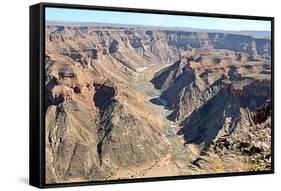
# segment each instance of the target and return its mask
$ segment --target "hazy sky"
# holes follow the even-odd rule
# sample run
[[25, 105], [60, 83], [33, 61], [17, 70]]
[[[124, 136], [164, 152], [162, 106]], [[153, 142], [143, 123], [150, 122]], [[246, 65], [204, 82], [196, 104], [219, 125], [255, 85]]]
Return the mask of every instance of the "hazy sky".
[[113, 11], [102, 11], [88, 10], [78, 9], [56, 8], [46, 8], [46, 20], [49, 21], [72, 22], [90, 22], [113, 23], [127, 24], [144, 25], [156, 26], [171, 27], [182, 27], [195, 28], [206, 29], [229, 30], [250, 30], [271, 31], [271, 25], [270, 21], [251, 20], [239, 19], [227, 19], [221, 18], [201, 17], [187, 16], [165, 15], [154, 14], [138, 13], [115, 12]]

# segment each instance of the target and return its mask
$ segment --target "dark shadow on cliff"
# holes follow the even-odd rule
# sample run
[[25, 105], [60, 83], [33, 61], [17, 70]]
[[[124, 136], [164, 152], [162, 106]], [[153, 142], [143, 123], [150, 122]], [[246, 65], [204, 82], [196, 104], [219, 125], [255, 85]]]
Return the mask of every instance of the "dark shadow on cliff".
[[183, 135], [184, 139], [187, 144], [191, 143], [196, 144], [202, 144], [206, 145], [210, 144], [212, 140], [216, 137], [218, 133], [222, 128], [224, 123], [225, 118], [229, 118], [231, 121], [231, 126], [228, 130], [230, 134], [236, 127], [238, 122], [241, 118], [240, 108], [247, 108], [250, 112], [254, 111], [264, 103], [268, 98], [268, 96], [264, 96], [258, 97], [252, 95], [248, 87], [244, 87], [244, 91], [242, 95], [237, 94], [230, 90], [230, 86], [222, 89], [208, 101], [199, 108], [194, 110], [189, 117], [188, 117], [182, 122], [181, 126], [184, 126], [176, 133], [179, 135]]
[[[216, 92], [215, 93], [220, 91], [223, 85], [222, 81], [226, 79], [225, 75], [221, 75], [223, 76], [218, 79], [211, 85], [205, 90], [199, 94], [197, 94], [197, 99], [201, 99], [199, 98], [202, 97], [202, 94], [209, 95], [211, 91], [212, 92]], [[186, 97], [190, 97], [191, 96], [190, 94], [195, 91], [197, 90], [200, 91], [198, 87], [194, 84], [191, 84], [191, 85], [188, 90], [185, 94], [187, 94], [183, 96], [189, 95]], [[167, 117], [170, 121], [174, 121], [179, 120], [177, 115], [178, 115], [177, 111], [175, 108], [172, 113], [168, 116]], [[202, 80], [208, 80], [206, 79], [208, 74], [209, 73], [205, 72], [199, 76], [204, 79]], [[176, 105], [181, 103], [180, 102], [176, 104], [175, 107], [179, 107]], [[218, 89], [219, 90], [214, 90], [214, 89]]]
[[150, 81], [154, 86], [157, 89], [161, 89], [166, 80], [170, 74], [174, 72], [173, 77], [170, 79], [175, 79], [176, 77], [176, 72], [175, 72], [178, 68], [180, 64], [180, 61], [179, 60], [177, 61], [173, 64], [172, 65], [157, 72], [154, 77]]
[[220, 92], [207, 102], [198, 109], [194, 110], [191, 115], [184, 120], [181, 125], [184, 126], [176, 133], [179, 135], [183, 135], [186, 144], [201, 144], [208, 145], [216, 136], [220, 130], [223, 126], [224, 120], [223, 122], [224, 116], [224, 110], [227, 100], [227, 96], [225, 91], [221, 90]]
[[168, 108], [166, 103], [165, 100], [164, 100], [159, 97], [155, 97], [157, 98], [153, 98], [149, 100], [150, 102], [154, 104], [159, 106], [163, 106], [166, 110], [170, 109]]
[[93, 101], [95, 106], [100, 109], [102, 110], [106, 109], [113, 100], [116, 93], [114, 87], [110, 87], [105, 85], [98, 84], [94, 84], [95, 89], [95, 93], [93, 97]]

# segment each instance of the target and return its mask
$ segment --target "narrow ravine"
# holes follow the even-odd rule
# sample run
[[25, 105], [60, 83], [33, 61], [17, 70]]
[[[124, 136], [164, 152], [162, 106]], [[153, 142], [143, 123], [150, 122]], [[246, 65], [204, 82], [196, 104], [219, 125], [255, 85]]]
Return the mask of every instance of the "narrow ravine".
[[160, 98], [161, 90], [155, 89], [151, 83], [149, 82], [155, 73], [168, 66], [166, 65], [157, 65], [147, 68], [143, 68], [139, 73], [137, 79], [137, 83], [138, 83], [137, 87], [139, 91], [143, 93], [145, 97], [145, 101], [149, 104], [154, 111], [156, 117], [157, 117], [163, 121], [165, 125], [162, 129], [163, 134], [169, 146], [168, 150], [167, 155], [160, 160], [155, 164], [154, 164], [149, 168], [143, 171], [141, 174], [146, 177], [168, 176], [181, 175], [187, 172], [182, 172], [179, 163], [182, 158], [184, 163], [187, 163], [185, 155], [185, 148], [183, 143], [182, 137], [178, 136], [176, 132], [180, 129], [179, 124], [172, 121], [168, 120], [167, 116], [171, 114], [172, 110], [167, 109], [165, 100]]

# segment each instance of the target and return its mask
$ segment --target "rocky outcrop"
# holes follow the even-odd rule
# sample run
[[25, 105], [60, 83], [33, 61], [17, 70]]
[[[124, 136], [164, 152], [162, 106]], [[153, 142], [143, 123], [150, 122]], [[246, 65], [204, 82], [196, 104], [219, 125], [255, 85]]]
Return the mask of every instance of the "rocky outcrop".
[[270, 99], [266, 101], [266, 103], [257, 109], [253, 117], [253, 120], [255, 124], [260, 124], [265, 122], [271, 115], [272, 107], [272, 103], [271, 99]]
[[[136, 110], [132, 110], [124, 107], [124, 102], [120, 97], [117, 86], [111, 80], [105, 80], [104, 82], [94, 81], [92, 88], [84, 89], [76, 93], [76, 86], [73, 90], [73, 93], [67, 99], [63, 99], [55, 104], [50, 104], [47, 109], [46, 116], [46, 135], [47, 169], [47, 182], [52, 183], [67, 182], [75, 179], [88, 180], [103, 180], [115, 175], [120, 170], [148, 163], [152, 160], [158, 159], [166, 153], [165, 147], [166, 144], [159, 135], [160, 131], [154, 122], [146, 121], [142, 119], [141, 115], [135, 115]], [[151, 147], [151, 145], [157, 145], [157, 147]], [[52, 90], [55, 91], [56, 85]]]
[[[205, 103], [220, 91], [225, 84], [230, 84], [236, 82], [230, 87], [236, 90], [232, 92], [234, 93], [247, 96], [257, 96], [257, 97], [270, 95], [271, 88], [270, 84], [270, 75], [261, 73], [271, 64], [262, 59], [251, 62], [248, 54], [240, 54], [239, 59], [237, 59], [237, 54], [231, 51], [223, 51], [200, 49], [189, 51], [185, 51], [180, 54], [180, 59], [174, 64], [158, 72], [151, 81], [156, 88], [161, 88], [163, 91], [160, 97], [166, 101], [169, 108], [174, 110], [170, 116], [170, 120], [181, 120], [192, 113], [195, 108], [199, 108], [204, 103]], [[249, 83], [252, 82], [253, 84], [242, 89], [243, 83]], [[258, 78], [265, 79], [255, 81], [255, 78], [260, 79]]]
[[118, 48], [119, 48], [118, 44], [119, 44], [117, 40], [113, 39], [110, 43], [109, 48], [109, 53], [113, 53], [117, 52]]
[[[237, 129], [231, 133], [216, 137], [211, 143], [209, 147], [202, 152], [204, 160], [200, 160], [202, 157], [198, 157], [194, 162], [200, 161], [196, 167], [198, 171], [198, 169], [202, 170], [206, 172], [205, 169], [216, 166], [219, 164], [221, 172], [229, 167], [229, 161], [234, 164], [239, 164], [242, 166], [236, 170], [258, 171], [263, 170], [271, 170], [271, 115], [266, 116], [266, 120], [259, 124], [249, 123], [240, 124], [244, 127], [242, 131]], [[269, 108], [267, 102], [261, 107], [252, 113], [255, 117], [261, 110], [262, 107], [267, 112]]]
[[[234, 82], [233, 84], [224, 84], [221, 90], [210, 99], [203, 104], [197, 109], [190, 114], [182, 123], [183, 127], [180, 131], [180, 134], [183, 134], [185, 139], [187, 143], [194, 143], [208, 146], [211, 141], [219, 134], [219, 131], [223, 131], [229, 133], [241, 128], [244, 129], [243, 124], [248, 123], [250, 127], [253, 123], [253, 117], [251, 113], [255, 111], [259, 107], [268, 99], [271, 97], [270, 91], [265, 94], [257, 94], [253, 91], [248, 91], [248, 89], [260, 88], [265, 84], [263, 79], [248, 82], [248, 79], [244, 79], [243, 85], [238, 90], [232, 87], [237, 85], [238, 82]], [[269, 80], [265, 80], [267, 84], [268, 89], [270, 89], [271, 83]], [[246, 118], [245, 122], [242, 118]], [[241, 85], [241, 82], [238, 83]]]

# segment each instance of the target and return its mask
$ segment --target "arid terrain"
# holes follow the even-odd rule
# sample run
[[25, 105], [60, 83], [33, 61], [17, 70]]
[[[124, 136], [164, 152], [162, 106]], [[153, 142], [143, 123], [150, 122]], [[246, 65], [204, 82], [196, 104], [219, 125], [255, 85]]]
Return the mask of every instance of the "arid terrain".
[[46, 124], [45, 133], [46, 139], [46, 183], [58, 183], [123, 179], [202, 174], [267, 170], [271, 170], [271, 40], [267, 37], [257, 37], [244, 34], [235, 34], [219, 32], [191, 32], [172, 29], [148, 28], [124, 26], [88, 25], [53, 23], [46, 25], [46, 60], [45, 64]]

